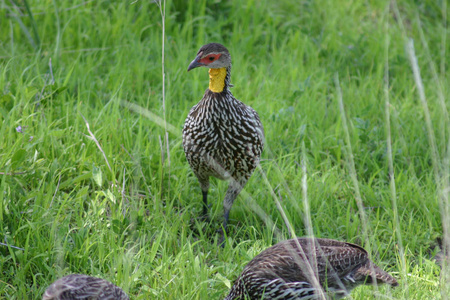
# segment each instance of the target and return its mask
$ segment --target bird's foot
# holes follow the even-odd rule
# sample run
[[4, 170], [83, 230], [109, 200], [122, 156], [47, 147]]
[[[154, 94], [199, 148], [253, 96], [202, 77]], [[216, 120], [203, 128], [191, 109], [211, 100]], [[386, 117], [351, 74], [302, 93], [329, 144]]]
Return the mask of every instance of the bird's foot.
[[225, 234], [222, 228], [221, 228], [217, 230], [217, 232], [219, 235], [219, 237], [217, 245], [222, 248], [224, 248], [226, 240]]
[[210, 218], [208, 214], [206, 214], [208, 213], [204, 214], [198, 217], [197, 219], [200, 221], [206, 222], [208, 223], [210, 222]]
[[205, 216], [209, 218], [208, 215], [208, 211], [210, 207], [211, 209], [212, 204], [210, 204], [206, 206], [203, 206], [203, 210], [202, 212], [203, 216]]

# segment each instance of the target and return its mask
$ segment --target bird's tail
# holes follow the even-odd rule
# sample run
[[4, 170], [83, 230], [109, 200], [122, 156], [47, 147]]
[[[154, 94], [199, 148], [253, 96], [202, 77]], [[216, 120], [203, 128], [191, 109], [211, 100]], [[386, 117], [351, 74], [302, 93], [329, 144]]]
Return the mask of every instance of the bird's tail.
[[398, 283], [396, 279], [386, 272], [377, 266], [369, 260], [368, 259], [367, 263], [358, 268], [355, 273], [356, 276], [366, 278], [366, 283], [374, 282], [372, 281], [376, 278], [377, 283], [384, 283], [388, 284], [392, 286], [398, 286]]

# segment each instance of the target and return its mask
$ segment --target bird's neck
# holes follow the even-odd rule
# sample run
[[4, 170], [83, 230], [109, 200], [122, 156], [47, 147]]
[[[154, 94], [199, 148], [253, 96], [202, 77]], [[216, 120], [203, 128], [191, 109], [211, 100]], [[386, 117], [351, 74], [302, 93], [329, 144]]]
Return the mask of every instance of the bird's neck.
[[219, 68], [215, 69], [213, 68], [209, 69], [209, 77], [210, 79], [209, 84], [209, 88], [212, 92], [219, 93], [223, 91], [226, 87], [228, 82], [227, 82], [226, 78], [228, 73], [227, 68], [223, 67], [225, 68]]

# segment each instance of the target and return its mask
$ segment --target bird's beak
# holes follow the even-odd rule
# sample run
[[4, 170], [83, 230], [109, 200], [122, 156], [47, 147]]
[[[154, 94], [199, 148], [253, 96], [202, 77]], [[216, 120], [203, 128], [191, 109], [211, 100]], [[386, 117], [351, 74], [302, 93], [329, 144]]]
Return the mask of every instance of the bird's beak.
[[202, 63], [200, 63], [201, 55], [198, 55], [189, 65], [187, 71], [189, 71], [195, 68], [202, 66], [204, 66], [204, 64]]

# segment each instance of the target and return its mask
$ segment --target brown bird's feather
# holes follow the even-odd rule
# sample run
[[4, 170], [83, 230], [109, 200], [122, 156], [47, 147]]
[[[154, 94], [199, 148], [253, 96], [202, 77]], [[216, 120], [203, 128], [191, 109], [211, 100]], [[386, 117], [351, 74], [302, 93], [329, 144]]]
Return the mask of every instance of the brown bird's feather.
[[321, 295], [338, 299], [347, 295], [355, 287], [361, 284], [368, 284], [376, 280], [377, 283], [386, 283], [394, 286], [398, 285], [397, 281], [390, 275], [371, 262], [366, 251], [361, 247], [354, 244], [327, 239], [298, 238], [281, 242], [265, 250], [249, 262], [233, 286], [226, 300], [245, 299], [255, 300], [266, 299], [286, 300], [295, 299], [320, 299]]
[[129, 300], [129, 298], [123, 290], [111, 283], [103, 279], [79, 274], [72, 274], [59, 279], [49, 286], [43, 296], [43, 300]]

